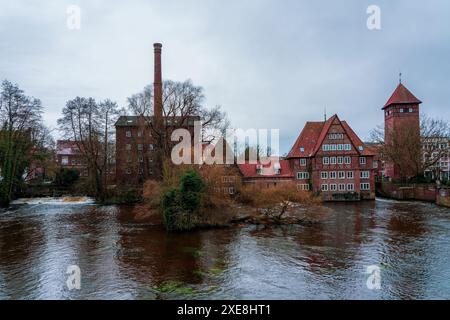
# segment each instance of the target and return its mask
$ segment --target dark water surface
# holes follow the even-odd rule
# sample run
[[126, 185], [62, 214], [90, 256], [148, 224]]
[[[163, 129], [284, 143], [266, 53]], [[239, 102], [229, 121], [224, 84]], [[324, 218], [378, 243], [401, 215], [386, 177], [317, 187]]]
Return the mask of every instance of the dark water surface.
[[[425, 203], [401, 202], [380, 199], [374, 202], [326, 205], [332, 210], [320, 224], [308, 227], [294, 226], [265, 228], [250, 226], [228, 229], [201, 231], [185, 234], [168, 234], [161, 229], [133, 222], [130, 209], [115, 207], [100, 207], [90, 204], [64, 204], [48, 201], [13, 206], [9, 211], [0, 211], [0, 299], [169, 299], [186, 298], [203, 299], [207, 298], [266, 299], [450, 299], [450, 210]], [[381, 290], [369, 290], [366, 285], [366, 267], [377, 264], [381, 269]], [[69, 290], [66, 284], [68, 265], [79, 265], [81, 272], [81, 290]]]

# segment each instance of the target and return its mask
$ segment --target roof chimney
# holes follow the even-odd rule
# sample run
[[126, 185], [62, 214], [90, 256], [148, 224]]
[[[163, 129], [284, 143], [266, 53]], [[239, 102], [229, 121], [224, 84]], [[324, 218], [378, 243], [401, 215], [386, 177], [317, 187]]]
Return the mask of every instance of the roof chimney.
[[154, 100], [154, 117], [161, 121], [163, 112], [162, 111], [163, 107], [162, 102], [162, 80], [161, 59], [161, 55], [162, 43], [154, 43]]

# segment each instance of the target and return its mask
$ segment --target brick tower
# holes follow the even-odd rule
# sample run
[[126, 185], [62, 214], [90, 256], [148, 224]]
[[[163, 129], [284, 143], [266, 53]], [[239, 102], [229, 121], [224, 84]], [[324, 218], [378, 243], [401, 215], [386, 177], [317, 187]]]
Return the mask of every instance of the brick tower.
[[411, 143], [411, 141], [420, 141], [420, 130], [419, 107], [422, 102], [418, 99], [402, 84], [401, 79], [399, 84], [392, 95], [382, 109], [385, 117], [385, 143], [388, 149], [397, 146], [399, 147], [399, 158], [405, 156], [405, 161], [396, 161], [404, 164], [402, 169], [399, 164], [395, 164], [391, 161], [386, 161], [385, 166], [385, 176], [395, 180], [402, 178], [401, 171], [404, 177], [407, 170], [407, 159], [406, 155], [401, 155], [407, 150], [401, 150], [402, 147], [407, 148], [412, 145], [418, 146], [418, 144]]

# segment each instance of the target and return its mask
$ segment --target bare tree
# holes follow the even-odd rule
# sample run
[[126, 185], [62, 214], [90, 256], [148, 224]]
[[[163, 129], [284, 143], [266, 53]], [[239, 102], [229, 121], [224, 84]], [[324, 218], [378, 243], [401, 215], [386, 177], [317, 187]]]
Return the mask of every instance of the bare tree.
[[381, 125], [371, 131], [371, 140], [381, 146], [382, 153], [384, 158], [382, 160], [389, 161], [399, 169], [402, 180], [405, 180], [409, 178], [423, 175], [425, 171], [434, 170], [441, 159], [449, 154], [450, 125], [447, 121], [439, 119], [434, 119], [424, 115], [420, 118], [420, 134], [415, 128], [406, 126], [393, 131], [388, 142], [386, 142], [384, 134], [384, 129]]
[[93, 189], [97, 198], [104, 201], [106, 194], [106, 185], [108, 162], [108, 155], [110, 152], [111, 127], [114, 120], [118, 113], [118, 107], [116, 103], [109, 100], [97, 104], [93, 98], [87, 98], [78, 97], [67, 102], [65, 107], [62, 112], [63, 114], [62, 118], [58, 119], [58, 123], [60, 130], [68, 139], [76, 142], [78, 148], [88, 165], [88, 169]]
[[23, 91], [16, 85], [6, 80], [2, 82], [0, 100], [0, 205], [8, 205], [18, 188], [20, 183], [23, 179], [23, 175], [25, 170], [33, 159], [32, 149], [37, 144], [37, 140], [44, 127], [42, 123], [42, 108], [41, 101], [35, 98], [26, 96]]
[[[220, 105], [213, 108], [208, 108], [204, 106], [204, 99], [203, 88], [195, 85], [189, 80], [182, 82], [177, 82], [168, 80], [163, 82], [163, 117], [171, 122], [171, 127], [185, 127], [191, 117], [198, 117], [202, 122], [202, 141], [209, 142], [216, 140], [224, 134], [225, 130], [229, 127], [230, 123], [225, 112], [222, 111]], [[128, 98], [128, 105], [129, 109], [134, 115], [148, 118], [153, 116], [153, 86], [146, 86], [142, 92], [133, 95]], [[165, 132], [159, 133], [168, 138], [170, 128], [165, 126]], [[151, 130], [155, 130], [151, 121], [141, 121], [145, 125], [152, 126]]]

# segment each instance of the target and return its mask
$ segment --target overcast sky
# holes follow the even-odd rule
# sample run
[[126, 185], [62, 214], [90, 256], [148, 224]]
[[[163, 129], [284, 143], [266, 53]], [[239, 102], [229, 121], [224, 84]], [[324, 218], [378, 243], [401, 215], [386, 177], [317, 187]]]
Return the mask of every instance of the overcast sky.
[[[56, 127], [56, 121], [66, 101], [77, 96], [91, 96], [97, 99], [111, 98], [124, 107], [128, 96], [153, 82], [153, 42], [163, 42], [163, 78], [182, 81], [191, 78], [196, 85], [204, 86], [208, 106], [222, 105], [236, 128], [280, 128], [282, 153], [287, 151], [306, 122], [322, 120], [325, 106], [329, 116], [335, 113], [347, 121], [363, 139], [368, 137], [371, 129], [383, 121], [382, 107], [398, 83], [399, 70], [403, 73], [403, 82], [423, 103], [421, 112], [450, 120], [450, 1], [371, 1], [357, 0], [335, 1], [279, 1], [257, 0], [221, 1], [217, 0], [161, 1], [17, 1], [0, 0], [0, 77], [19, 84], [27, 93], [41, 99], [45, 108], [45, 121], [49, 126]], [[373, 4], [381, 8], [381, 30], [368, 30], [366, 8]], [[67, 5], [78, 5], [81, 9], [81, 29], [72, 31], [67, 26]]]

